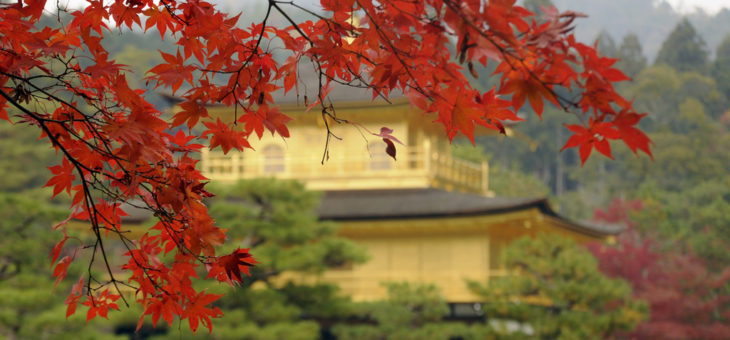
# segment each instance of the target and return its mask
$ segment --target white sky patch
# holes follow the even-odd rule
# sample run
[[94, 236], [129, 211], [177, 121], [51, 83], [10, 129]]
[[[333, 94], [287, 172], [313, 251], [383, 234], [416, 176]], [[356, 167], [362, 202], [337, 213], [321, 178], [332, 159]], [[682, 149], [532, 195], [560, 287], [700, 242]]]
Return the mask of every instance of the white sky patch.
[[674, 9], [682, 13], [689, 13], [693, 12], [698, 8], [702, 9], [709, 14], [715, 14], [724, 8], [730, 8], [730, 0], [666, 0], [666, 2], [670, 3]]
[[55, 14], [57, 7], [72, 9], [78, 9], [82, 8], [86, 6], [87, 2], [86, 0], [47, 0], [45, 10], [49, 14]]

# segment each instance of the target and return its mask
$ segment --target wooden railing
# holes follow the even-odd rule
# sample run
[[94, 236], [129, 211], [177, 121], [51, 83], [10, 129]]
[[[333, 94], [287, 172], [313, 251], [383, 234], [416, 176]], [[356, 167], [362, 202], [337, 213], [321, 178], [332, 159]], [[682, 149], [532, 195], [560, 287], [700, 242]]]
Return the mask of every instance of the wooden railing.
[[304, 181], [310, 189], [319, 190], [406, 188], [433, 187], [488, 195], [488, 167], [486, 162], [480, 164], [453, 158], [449, 155], [441, 155], [435, 152], [428, 152], [428, 148], [408, 148], [405, 154], [399, 154], [396, 162], [384, 154], [355, 153], [344, 155], [334, 155], [322, 165], [320, 155], [296, 155], [286, 154], [282, 157], [268, 157], [262, 152], [231, 152], [225, 155], [221, 152], [203, 150], [200, 165], [204, 175], [214, 181], [231, 181], [262, 177], [274, 177], [284, 179], [296, 179]]
[[437, 153], [431, 153], [432, 163], [431, 173], [438, 186], [461, 191], [488, 194], [488, 166], [486, 162], [480, 164], [451, 157], [450, 155], [444, 156]]

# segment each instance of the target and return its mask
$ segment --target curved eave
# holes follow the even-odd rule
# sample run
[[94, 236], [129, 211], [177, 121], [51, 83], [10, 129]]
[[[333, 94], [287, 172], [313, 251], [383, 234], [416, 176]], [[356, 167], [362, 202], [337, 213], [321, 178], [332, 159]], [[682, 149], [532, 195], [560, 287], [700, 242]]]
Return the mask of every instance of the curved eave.
[[[428, 209], [421, 211], [397, 211], [384, 209], [380, 211], [359, 212], [355, 211], [346, 212], [327, 210], [335, 207], [323, 206], [320, 210], [320, 219], [342, 222], [389, 221], [428, 219], [471, 218], [483, 216], [490, 216], [518, 212], [526, 212], [536, 209], [553, 225], [566, 230], [594, 238], [605, 238], [619, 233], [623, 230], [623, 226], [591, 223], [581, 223], [570, 220], [558, 214], [551, 208], [547, 199], [543, 198], [515, 200], [496, 203], [489, 198], [471, 196], [467, 199], [481, 199], [484, 203], [482, 207], [474, 207], [467, 209], [456, 209], [448, 211], [434, 212]], [[448, 195], [466, 195], [457, 193], [448, 193]], [[354, 191], [353, 196], [358, 194]], [[363, 204], [364, 202], [357, 202]]]

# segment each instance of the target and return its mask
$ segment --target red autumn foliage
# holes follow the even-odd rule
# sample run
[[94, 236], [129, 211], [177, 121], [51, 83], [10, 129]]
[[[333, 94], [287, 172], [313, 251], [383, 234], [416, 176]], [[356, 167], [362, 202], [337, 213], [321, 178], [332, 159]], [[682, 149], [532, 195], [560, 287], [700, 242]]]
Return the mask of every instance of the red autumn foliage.
[[608, 276], [624, 278], [632, 285], [635, 297], [647, 301], [650, 311], [649, 318], [638, 325], [635, 330], [622, 336], [629, 339], [730, 339], [730, 291], [730, 267], [719, 273], [712, 273], [700, 258], [678, 247], [663, 250], [660, 242], [656, 239], [638, 232], [630, 219], [630, 213], [643, 209], [640, 201], [625, 201], [616, 199], [604, 210], [596, 209], [595, 218], [606, 222], [617, 223], [624, 223], [629, 226], [628, 230], [621, 234], [615, 246], [593, 245], [589, 248], [599, 261], [599, 269]]
[[[615, 60], [601, 56], [593, 47], [576, 41], [571, 32], [576, 13], [551, 10], [543, 21], [511, 0], [391, 0], [322, 0], [323, 13], [310, 12], [312, 20], [295, 23], [287, 13], [303, 10], [290, 2], [269, 0], [265, 19], [246, 28], [236, 26], [239, 16], [229, 16], [203, 0], [88, 0], [86, 8], [68, 11], [71, 20], [60, 20], [55, 28], [38, 25], [46, 0], [24, 0], [0, 3], [0, 119], [36, 126], [45, 140], [63, 157], [62, 164], [51, 166], [53, 195], [64, 192], [72, 198], [71, 217], [89, 221], [96, 243], [70, 252], [53, 271], [60, 280], [77, 254], [93, 252], [92, 261], [103, 261], [104, 277], [88, 272], [67, 298], [69, 316], [80, 299], [89, 307], [88, 317], [105, 316], [108, 310], [118, 308], [115, 299], [134, 299], [145, 308], [140, 323], [146, 315], [172, 323], [175, 316], [188, 320], [193, 331], [201, 323], [212, 329], [211, 319], [222, 313], [211, 305], [219, 296], [195, 290], [193, 283], [201, 270], [208, 270], [208, 276], [239, 282], [252, 260], [244, 249], [228, 255], [215, 252], [227, 236], [211, 217], [201, 199], [212, 194], [205, 190], [206, 180], [195, 167], [203, 139], [224, 151], [250, 149], [249, 138], [260, 138], [264, 129], [287, 138], [289, 118], [278, 110], [271, 94], [278, 89], [300, 91], [299, 69], [312, 66], [317, 76], [315, 97], [304, 96], [304, 105], [321, 109], [322, 117], [338, 123], [356, 123], [337, 119], [327, 96], [334, 83], [362, 87], [376, 97], [388, 98], [393, 92], [401, 93], [443, 127], [450, 139], [461, 133], [472, 140], [476, 124], [504, 133], [504, 120], [520, 120], [516, 113], [526, 100], [539, 116], [546, 101], [575, 115], [582, 124], [569, 125], [574, 134], [565, 147], [578, 147], [584, 162], [593, 148], [610, 157], [610, 140], [621, 140], [632, 150], [651, 154], [649, 138], [635, 126], [644, 115], [634, 112], [630, 103], [615, 92], [613, 83], [627, 78], [613, 66]], [[174, 53], [160, 52], [163, 62], [147, 71], [148, 82], [182, 96], [181, 110], [169, 121], [145, 99], [143, 91], [129, 87], [126, 67], [110, 59], [102, 44], [105, 35], [118, 28], [156, 29], [179, 46]], [[120, 222], [121, 202], [131, 202], [154, 213], [158, 221], [143, 237], [131, 240]], [[462, 71], [465, 65], [473, 77], [479, 76], [473, 65], [489, 62], [496, 63], [499, 85], [483, 93], [473, 88]], [[129, 276], [124, 283], [135, 288], [135, 294], [124, 296], [116, 265], [104, 246], [113, 240], [126, 249], [123, 268]], [[205, 107], [214, 104], [230, 105], [240, 117], [228, 122], [209, 116]], [[381, 129], [387, 153], [394, 157], [396, 137]], [[274, 12], [286, 19], [286, 26], [274, 26], [269, 16]], [[51, 254], [56, 261], [66, 243], [64, 237]], [[289, 56], [283, 63], [274, 59], [273, 48]], [[569, 98], [559, 95], [558, 89], [571, 91]], [[356, 27], [352, 17], [360, 16]]]
[[248, 253], [249, 249], [241, 249], [239, 248], [231, 254], [218, 257], [215, 264], [214, 269], [209, 270], [208, 277], [215, 277], [222, 282], [227, 282], [233, 285], [242, 283], [243, 281], [241, 273], [249, 275], [249, 267], [253, 266], [258, 262]]

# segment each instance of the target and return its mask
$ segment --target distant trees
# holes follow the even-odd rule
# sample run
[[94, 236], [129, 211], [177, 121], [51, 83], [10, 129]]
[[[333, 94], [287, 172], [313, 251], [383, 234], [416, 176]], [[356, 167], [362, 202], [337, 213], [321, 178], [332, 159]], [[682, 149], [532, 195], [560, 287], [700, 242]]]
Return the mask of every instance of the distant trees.
[[[730, 283], [726, 278], [730, 254], [730, 177], [727, 170], [730, 156], [730, 34], [718, 48], [711, 62], [703, 40], [688, 21], [682, 21], [665, 41], [663, 53], [654, 65], [647, 66], [640, 39], [630, 34], [623, 37], [617, 56], [622, 59], [614, 64], [634, 79], [620, 88], [623, 94], [633, 99], [638, 112], [648, 113], [643, 123], [655, 146], [654, 160], [636, 158], [629, 153], [618, 150], [614, 155], [617, 161], [590, 160], [581, 167], [575, 154], [567, 150], [559, 153], [561, 138], [556, 127], [566, 120], [558, 111], [548, 110], [543, 117], [542, 126], [548, 126], [553, 133], [535, 133], [538, 123], [529, 120], [512, 126], [516, 136], [528, 135], [532, 140], [507, 145], [495, 138], [479, 140], [490, 157], [490, 168], [513, 168], [536, 177], [549, 187], [561, 205], [561, 213], [580, 219], [590, 219], [588, 213], [598, 206], [606, 206], [613, 198], [640, 199], [643, 209], [630, 212], [638, 236], [621, 236], [618, 248], [605, 248], [611, 255], [599, 254], [602, 269], [607, 268], [604, 262], [616, 259], [613, 269], [624, 270], [638, 266], [639, 257], [648, 255], [665, 258], [642, 262], [650, 273], [663, 277], [652, 287], [640, 277], [606, 270], [606, 274], [617, 275], [631, 281], [636, 297], [647, 300], [652, 316], [636, 330], [641, 339], [665, 338], [675, 333], [680, 338], [719, 338], [711, 333], [721, 329], [730, 312], [726, 304]], [[603, 53], [610, 53], [610, 38], [601, 36], [597, 44]], [[688, 331], [693, 323], [699, 325], [694, 333]], [[533, 143], [537, 145], [537, 153], [530, 148]], [[682, 301], [670, 305], [671, 300]], [[667, 327], [659, 326], [666, 321]]]
[[674, 29], [669, 36], [664, 42], [656, 58], [656, 64], [660, 64], [664, 63], [680, 71], [693, 71], [702, 73], [706, 71], [706, 67], [708, 60], [708, 53], [706, 45], [704, 41], [698, 34], [688, 19], [684, 18]]
[[17, 193], [29, 190], [37, 190], [47, 182], [50, 176], [45, 166], [57, 160], [57, 156], [52, 149], [37, 141], [40, 134], [29, 127], [15, 126], [3, 120], [0, 124], [0, 174], [0, 192], [10, 192]]
[[647, 60], [643, 53], [641, 44], [637, 35], [633, 33], [629, 33], [623, 37], [620, 47], [618, 48], [618, 52], [616, 56], [619, 60], [616, 65], [620, 69], [628, 76], [632, 78], [636, 77], [647, 65]]
[[602, 30], [599, 34], [596, 39], [598, 50], [608, 57], [619, 59], [615, 65], [624, 72], [629, 77], [634, 78], [639, 72], [645, 68], [647, 63], [646, 58], [643, 53], [641, 44], [638, 37], [635, 33], [629, 33], [624, 36], [619, 47], [608, 31]]
[[618, 54], [618, 49], [615, 41], [608, 31], [602, 30], [598, 35], [596, 39], [597, 47], [600, 52], [607, 56], [612, 58], [616, 58]]
[[718, 87], [725, 97], [730, 98], [730, 34], [727, 34], [724, 39], [717, 49], [715, 59], [712, 65], [712, 76], [717, 80]]
[[650, 309], [649, 318], [638, 325], [634, 331], [621, 334], [626, 339], [730, 339], [730, 291], [730, 267], [716, 272], [707, 267], [705, 261], [688, 251], [675, 246], [668, 248], [658, 239], [640, 232], [635, 227], [631, 215], [646, 208], [638, 201], [616, 200], [604, 210], [598, 210], [596, 215], [598, 219], [610, 222], [623, 222], [629, 225], [630, 229], [619, 237], [618, 242], [615, 246], [598, 245], [591, 247], [591, 251], [598, 259], [600, 271], [612, 277], [625, 279], [632, 285], [634, 297], [647, 301]]

